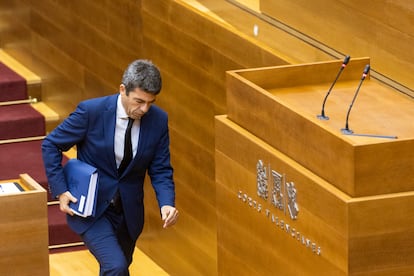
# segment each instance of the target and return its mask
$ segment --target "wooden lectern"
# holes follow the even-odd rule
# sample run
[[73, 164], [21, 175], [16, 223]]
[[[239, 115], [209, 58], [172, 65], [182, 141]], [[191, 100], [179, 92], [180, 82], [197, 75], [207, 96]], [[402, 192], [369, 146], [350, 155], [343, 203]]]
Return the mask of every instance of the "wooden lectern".
[[20, 179], [6, 180], [0, 181], [0, 184], [17, 182], [24, 191], [13, 193], [0, 193], [0, 208], [1, 212], [0, 225], [1, 242], [0, 251], [0, 275], [49, 275], [48, 235], [47, 200], [46, 191], [35, 181], [28, 174], [21, 174]]
[[[228, 115], [216, 116], [216, 168], [218, 235], [218, 275], [408, 275], [414, 272], [414, 105], [413, 100], [367, 77], [361, 82], [363, 69], [369, 62], [368, 58], [351, 59], [326, 100], [325, 111], [330, 120], [319, 120], [322, 102], [342, 63], [337, 61], [241, 70], [227, 72], [227, 101]], [[345, 128], [346, 116], [349, 109], [349, 128], [353, 133], [344, 134], [341, 129]], [[350, 110], [351, 103], [357, 88], [361, 84], [358, 96]]]

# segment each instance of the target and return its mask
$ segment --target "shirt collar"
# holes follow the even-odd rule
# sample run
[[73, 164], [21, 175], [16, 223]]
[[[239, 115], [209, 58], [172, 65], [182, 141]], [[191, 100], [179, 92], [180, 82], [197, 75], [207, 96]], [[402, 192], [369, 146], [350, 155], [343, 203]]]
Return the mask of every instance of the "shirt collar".
[[126, 119], [128, 119], [129, 116], [127, 114], [122, 104], [121, 99], [121, 95], [118, 96], [117, 105], [117, 109], [116, 114], [117, 118]]

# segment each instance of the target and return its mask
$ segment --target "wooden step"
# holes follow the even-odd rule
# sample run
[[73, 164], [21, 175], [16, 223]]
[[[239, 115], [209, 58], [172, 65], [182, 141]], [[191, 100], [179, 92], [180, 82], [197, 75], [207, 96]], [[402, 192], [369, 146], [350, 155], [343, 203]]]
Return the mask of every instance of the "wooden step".
[[28, 99], [26, 100], [21, 100], [4, 102], [0, 102], [0, 107], [4, 106], [8, 106], [26, 103], [30, 103], [31, 105], [30, 106], [38, 112], [44, 116], [46, 129], [46, 134], [52, 131], [59, 123], [59, 115], [52, 109], [43, 102], [39, 102], [35, 99]]
[[67, 224], [66, 218], [66, 214], [60, 211], [59, 206], [59, 202], [48, 202], [48, 218], [49, 246], [49, 250], [58, 249], [69, 247], [73, 246], [74, 244], [79, 245], [83, 243], [79, 235], [72, 231]]
[[52, 131], [59, 123], [59, 115], [53, 110], [49, 107], [43, 102], [35, 102], [30, 105], [45, 117], [46, 129], [46, 133], [48, 133]]
[[11, 56], [4, 51], [5, 50], [0, 49], [0, 61], [8, 67], [14, 71], [26, 80], [27, 84], [27, 90], [29, 98], [36, 98], [39, 102], [41, 99], [41, 78], [37, 75], [24, 66], [19, 62]]
[[5, 50], [0, 49], [0, 62], [1, 62], [25, 79], [27, 83], [27, 92], [33, 108], [39, 112], [45, 117], [46, 125], [46, 133], [48, 133], [56, 127], [59, 123], [59, 115], [53, 110], [49, 107], [43, 102], [41, 102], [41, 85], [42, 81], [40, 77], [31, 71], [11, 56], [4, 51]]
[[29, 104], [21, 104], [17, 105], [0, 105], [0, 129], [2, 130], [0, 134], [0, 140], [22, 138], [45, 135], [46, 131], [45, 117], [35, 109]]

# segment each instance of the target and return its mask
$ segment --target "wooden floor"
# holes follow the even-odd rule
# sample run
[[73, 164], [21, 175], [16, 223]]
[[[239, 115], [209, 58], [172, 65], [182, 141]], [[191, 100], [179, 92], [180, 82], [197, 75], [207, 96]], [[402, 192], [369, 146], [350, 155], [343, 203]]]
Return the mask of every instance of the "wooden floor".
[[[97, 262], [87, 249], [73, 252], [49, 254], [50, 268], [50, 276], [62, 276], [73, 275], [82, 276], [99, 275], [99, 267]], [[135, 249], [133, 260], [134, 260], [130, 268], [130, 274], [136, 276], [164, 276], [169, 275], [141, 251], [137, 248]]]

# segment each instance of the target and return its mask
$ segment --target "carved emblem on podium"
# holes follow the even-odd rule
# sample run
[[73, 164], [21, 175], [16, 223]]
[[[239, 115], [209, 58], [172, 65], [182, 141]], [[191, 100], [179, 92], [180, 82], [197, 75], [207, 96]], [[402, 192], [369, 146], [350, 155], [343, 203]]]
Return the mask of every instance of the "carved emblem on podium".
[[288, 210], [291, 220], [296, 220], [299, 212], [299, 208], [296, 200], [297, 198], [297, 191], [294, 182], [286, 182], [284, 175], [272, 169], [265, 166], [262, 160], [258, 160], [256, 167], [257, 171], [257, 192], [258, 196], [268, 201], [269, 193], [268, 176], [267, 172], [270, 171], [272, 180], [270, 203], [275, 207], [285, 213], [285, 215]]
[[256, 167], [257, 169], [257, 195], [262, 198], [266, 200], [267, 200], [268, 196], [268, 179], [267, 175], [266, 168], [261, 160], [259, 160]]
[[[299, 212], [299, 207], [297, 201], [297, 191], [294, 181], [287, 182], [285, 174], [280, 173], [275, 170], [271, 169], [270, 165], [265, 165], [262, 160], [257, 160], [256, 167], [257, 195], [268, 203], [264, 205], [257, 200], [241, 190], [238, 191], [237, 196], [240, 201], [259, 213], [263, 213], [272, 223], [278, 229], [280, 229], [289, 236], [307, 248], [311, 249], [313, 253], [320, 256], [322, 251], [321, 247], [309, 237], [301, 232], [285, 219], [277, 214], [280, 210], [286, 218], [288, 212], [289, 216], [292, 220], [297, 220]], [[278, 211], [274, 212], [266, 206], [271, 206]]]
[[299, 210], [298, 205], [296, 201], [296, 190], [295, 186], [293, 182], [288, 182], [290, 183], [286, 183], [287, 194], [288, 196], [288, 204], [287, 204], [290, 216], [294, 221], [295, 219], [296, 221]]
[[272, 169], [272, 174], [273, 184], [272, 191], [271, 204], [277, 208], [281, 210], [284, 210], [284, 197], [282, 189], [283, 183], [283, 179], [284, 181], [283, 175], [273, 170]]

